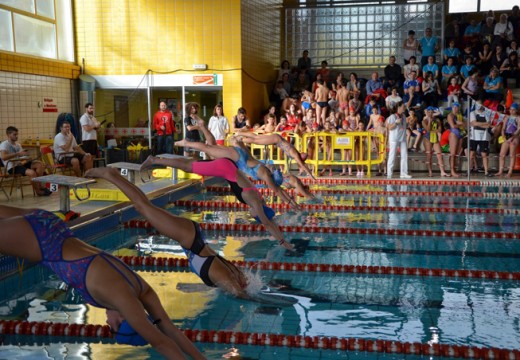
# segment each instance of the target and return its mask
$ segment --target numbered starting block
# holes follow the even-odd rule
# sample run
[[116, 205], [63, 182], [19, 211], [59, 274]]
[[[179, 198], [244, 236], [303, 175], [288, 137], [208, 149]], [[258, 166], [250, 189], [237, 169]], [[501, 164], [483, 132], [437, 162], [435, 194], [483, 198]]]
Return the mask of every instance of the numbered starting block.
[[[60, 197], [60, 211], [67, 214], [70, 210], [70, 198], [69, 194], [71, 187], [77, 199], [81, 201], [88, 199], [90, 196], [90, 190], [88, 185], [96, 182], [96, 180], [71, 176], [59, 175], [47, 175], [32, 179], [32, 181], [47, 184], [49, 184], [50, 191], [55, 192], [59, 191]], [[86, 197], [79, 197], [76, 192], [78, 187], [86, 187], [87, 191]]]
[[141, 164], [132, 163], [128, 162], [115, 162], [117, 163], [112, 163], [107, 165], [107, 167], [111, 167], [115, 168], [120, 169], [120, 172], [121, 176], [126, 177], [131, 183], [135, 183], [135, 177], [136, 173], [139, 173], [142, 181], [147, 182], [151, 180], [149, 178], [145, 180], [142, 176], [141, 169]]

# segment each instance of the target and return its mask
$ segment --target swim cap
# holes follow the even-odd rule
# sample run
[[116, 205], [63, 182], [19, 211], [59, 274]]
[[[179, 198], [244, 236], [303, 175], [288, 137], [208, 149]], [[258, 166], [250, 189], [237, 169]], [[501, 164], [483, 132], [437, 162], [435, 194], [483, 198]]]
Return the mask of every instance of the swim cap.
[[283, 182], [283, 175], [281, 171], [277, 169], [278, 170], [273, 171], [272, 176], [272, 178], [274, 182], [277, 186], [280, 186]]
[[432, 106], [429, 106], [425, 109], [430, 111], [434, 111], [438, 110], [438, 109]]
[[132, 328], [130, 324], [125, 320], [121, 324], [118, 331], [115, 335], [115, 339], [117, 343], [135, 346], [143, 346], [148, 344], [148, 342]]
[[[276, 214], [274, 210], [266, 205], [263, 205], [263, 207], [264, 213], [269, 220], [271, 220]], [[259, 216], [256, 216], [254, 217], [257, 222], [261, 223]]]
[[519, 106], [518, 103], [512, 103], [510, 107], [510, 109], [513, 109], [518, 110]]
[[460, 104], [458, 102], [454, 102], [452, 105], [452, 107], [460, 107]]

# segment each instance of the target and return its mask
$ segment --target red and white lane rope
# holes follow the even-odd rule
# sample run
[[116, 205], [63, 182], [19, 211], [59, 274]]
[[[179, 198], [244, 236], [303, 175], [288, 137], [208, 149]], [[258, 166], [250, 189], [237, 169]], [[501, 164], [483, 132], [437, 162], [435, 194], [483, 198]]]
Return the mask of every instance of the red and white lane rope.
[[[474, 191], [470, 192], [462, 191], [391, 191], [375, 189], [373, 190], [335, 189], [311, 189], [310, 192], [314, 194], [350, 195], [369, 195], [409, 197], [422, 198], [451, 197], [474, 198], [497, 198], [501, 199], [520, 198], [520, 193], [486, 193]], [[225, 186], [207, 186], [207, 191], [219, 193], [230, 193], [229, 187]], [[274, 195], [274, 192], [268, 188], [259, 188], [258, 191], [264, 195]], [[296, 191], [293, 189], [286, 189], [286, 191], [292, 195], [296, 195]]]
[[[456, 358], [479, 359], [491, 359], [510, 360], [520, 359], [520, 350], [489, 347], [482, 347], [459, 345], [441, 344], [437, 343], [433, 344], [414, 342], [414, 343], [389, 340], [316, 336], [275, 334], [213, 330], [203, 330], [183, 329], [183, 333], [193, 342], [271, 347], [301, 348], [340, 351], [372, 352], [377, 353], [402, 354], [409, 354], [427, 356], [440, 356]], [[15, 335], [51, 336], [68, 337], [82, 337], [85, 341], [111, 337], [109, 325], [75, 324], [39, 322], [32, 322], [13, 320], [0, 320], [0, 334]]]
[[[426, 268], [383, 266], [350, 265], [332, 264], [304, 263], [273, 262], [265, 261], [241, 261], [231, 260], [230, 262], [234, 264], [238, 267], [249, 269], [255, 269], [277, 271], [336, 273], [367, 274], [385, 275], [406, 276], [441, 277], [468, 278], [477, 279], [511, 280], [516, 281], [520, 280], [520, 272], [507, 272], [484, 270], [442, 269], [438, 268], [432, 269]], [[137, 256], [123, 256], [119, 258], [129, 266], [159, 267], [164, 268], [188, 268], [189, 266], [187, 258], [165, 257]]]
[[[399, 185], [422, 186], [439, 186], [452, 187], [463, 186], [470, 187], [493, 186], [513, 186], [520, 187], [520, 181], [503, 178], [491, 180], [454, 180], [453, 178], [445, 179], [414, 179], [410, 180], [402, 179], [363, 178], [359, 179], [349, 178], [319, 178], [315, 180], [300, 177], [300, 179], [304, 184], [311, 185]], [[265, 184], [263, 181], [251, 181], [255, 184]]]
[[[422, 230], [367, 228], [335, 227], [301, 226], [284, 226], [280, 225], [279, 228], [282, 232], [295, 233], [314, 233], [337, 234], [372, 235], [397, 236], [407, 236], [465, 238], [498, 239], [520, 239], [520, 233], [508, 232], [491, 232], [463, 231], [431, 230], [421, 229]], [[200, 223], [201, 229], [206, 230], [235, 231], [248, 232], [261, 232], [265, 230], [263, 225], [254, 223], [244, 224]], [[144, 228], [149, 229], [153, 228], [151, 224], [145, 220], [130, 220], [123, 225], [128, 228]]]
[[[395, 206], [347, 205], [315, 204], [307, 204], [303, 203], [298, 205], [304, 210], [311, 211], [369, 211], [374, 212], [378, 211], [391, 212], [413, 212], [436, 213], [451, 213], [474, 214], [489, 214], [512, 215], [520, 215], [520, 209], [473, 208], [421, 207], [399, 207]], [[177, 206], [194, 207], [208, 209], [236, 209], [245, 210], [249, 208], [246, 204], [236, 202], [214, 201], [186, 200], [178, 200], [173, 203]], [[289, 204], [269, 204], [271, 208], [282, 211], [290, 209]]]

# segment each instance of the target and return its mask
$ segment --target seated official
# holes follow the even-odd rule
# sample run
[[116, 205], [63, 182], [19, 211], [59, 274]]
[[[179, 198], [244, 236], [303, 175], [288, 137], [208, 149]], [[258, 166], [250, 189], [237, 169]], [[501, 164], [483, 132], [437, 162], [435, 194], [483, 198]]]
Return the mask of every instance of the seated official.
[[61, 164], [65, 164], [71, 166], [76, 177], [81, 177], [83, 171], [93, 168], [93, 159], [91, 154], [85, 152], [78, 145], [71, 131], [70, 123], [64, 121], [60, 128], [60, 133], [57, 134], [54, 139], [54, 143], [53, 147], [56, 159]]

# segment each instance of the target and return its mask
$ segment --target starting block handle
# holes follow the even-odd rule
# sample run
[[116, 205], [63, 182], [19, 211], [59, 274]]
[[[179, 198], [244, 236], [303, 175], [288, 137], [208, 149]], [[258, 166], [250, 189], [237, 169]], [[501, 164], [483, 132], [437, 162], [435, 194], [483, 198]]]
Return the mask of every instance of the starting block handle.
[[87, 195], [83, 198], [82, 198], [78, 195], [77, 191], [77, 187], [73, 187], [73, 191], [75, 196], [77, 200], [82, 201], [89, 199], [91, 194], [90, 188], [87, 186], [86, 185]]

